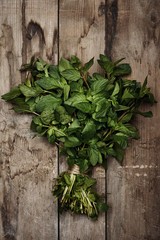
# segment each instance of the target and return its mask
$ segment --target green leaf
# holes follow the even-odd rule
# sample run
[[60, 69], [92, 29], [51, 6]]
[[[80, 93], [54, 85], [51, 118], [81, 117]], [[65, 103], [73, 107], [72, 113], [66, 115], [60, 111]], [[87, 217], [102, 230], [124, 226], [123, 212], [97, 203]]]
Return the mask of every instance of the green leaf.
[[[31, 112], [35, 112], [36, 100], [35, 98], [30, 98], [26, 103], [29, 105], [30, 109]], [[26, 100], [26, 99], [25, 98], [25, 100]]]
[[79, 121], [83, 121], [86, 120], [87, 116], [86, 114], [81, 111], [79, 111], [77, 112], [77, 116], [79, 120]]
[[106, 145], [106, 143], [102, 141], [98, 141], [100, 142], [97, 142], [97, 147], [100, 148], [107, 146]]
[[71, 133], [76, 132], [81, 126], [80, 125], [80, 121], [79, 123], [78, 119], [76, 119], [69, 125], [68, 129], [68, 132]]
[[24, 83], [26, 86], [31, 87], [31, 82], [28, 76], [27, 77]]
[[97, 60], [99, 65], [100, 65], [102, 69], [104, 69], [107, 74], [107, 77], [110, 77], [111, 73], [112, 74], [115, 67], [114, 63], [113, 63], [105, 56], [101, 54], [100, 55], [100, 60]]
[[83, 90], [82, 85], [79, 81], [77, 82], [71, 82], [70, 84], [71, 92], [79, 92], [83, 93]]
[[67, 154], [71, 157], [76, 158], [76, 150], [73, 148], [67, 148], [65, 149]]
[[89, 113], [91, 110], [91, 106], [89, 102], [87, 100], [84, 94], [79, 93], [75, 93], [77, 94], [74, 94], [74, 96], [69, 98], [68, 100], [64, 102], [65, 104], [70, 106], [75, 107], [85, 113]]
[[71, 184], [70, 175], [68, 174], [64, 174], [64, 176], [65, 182], [68, 183], [66, 184], [70, 186]]
[[54, 129], [53, 128], [49, 128], [47, 131], [47, 136], [50, 137], [54, 134]]
[[57, 126], [56, 128], [54, 125], [54, 132], [56, 137], [60, 139], [59, 140], [60, 142], [64, 142], [61, 140], [61, 137], [65, 138], [63, 139], [65, 142], [66, 139], [65, 128], [61, 127], [61, 128]]
[[143, 91], [146, 87], [148, 80], [148, 78], [146, 77], [142, 86], [141, 90]]
[[62, 89], [63, 87], [62, 83], [57, 79], [57, 80], [53, 78], [48, 77], [45, 77], [41, 78], [42, 79], [36, 81], [36, 84], [46, 90], [54, 89], [58, 88]]
[[38, 71], [43, 71], [44, 69], [44, 67], [46, 63], [42, 64], [41, 62], [36, 62], [36, 67]]
[[119, 163], [122, 163], [124, 155], [124, 149], [122, 149], [122, 148], [118, 143], [116, 144], [115, 145], [115, 149], [114, 147], [116, 154], [116, 158]]
[[122, 125], [121, 123], [120, 123], [116, 125], [115, 130], [115, 131], [119, 131], [125, 134], [129, 137], [137, 139], [139, 138], [139, 135], [137, 131], [136, 127], [135, 127], [132, 125], [128, 123]]
[[49, 73], [50, 77], [56, 79], [56, 80], [61, 78], [60, 77], [60, 76], [58, 72], [58, 68], [59, 67], [55, 66], [50, 65], [49, 68]]
[[116, 112], [120, 111], [124, 111], [130, 109], [130, 107], [128, 106], [123, 105], [119, 105], [118, 109], [115, 109]]
[[108, 206], [107, 204], [102, 202], [98, 202], [97, 204], [98, 210], [100, 213], [105, 212], [107, 211], [109, 207]]
[[11, 100], [12, 103], [15, 104], [19, 106], [21, 105], [28, 104], [29, 106], [28, 101], [26, 104], [25, 99], [25, 97], [19, 96], [21, 97], [17, 97]]
[[58, 69], [59, 67], [59, 72], [61, 73], [67, 69], [73, 69], [72, 65], [70, 63], [67, 59], [63, 58], [61, 58], [59, 64]]
[[9, 101], [21, 95], [21, 90], [20, 92], [19, 86], [15, 86], [17, 87], [13, 87], [10, 92], [6, 93], [7, 94], [2, 95], [2, 99], [7, 100], [5, 101]]
[[106, 56], [102, 54], [99, 55], [101, 61], [106, 62], [110, 62], [109, 58]]
[[99, 151], [99, 157], [98, 161], [101, 165], [103, 162], [103, 161], [101, 153]]
[[102, 98], [97, 98], [95, 103], [94, 101], [95, 107], [95, 111], [92, 115], [92, 118], [97, 121], [102, 122], [106, 122], [107, 120], [106, 113], [107, 115], [108, 109], [109, 109], [111, 105], [110, 102], [109, 103], [106, 99]]
[[154, 103], [158, 103], [157, 102], [155, 99], [153, 94], [152, 93], [148, 93], [146, 97], [146, 101], [148, 101], [153, 105]]
[[54, 144], [56, 139], [55, 133], [54, 129], [50, 128], [51, 129], [47, 130], [47, 138], [50, 144]]
[[97, 182], [98, 181], [94, 178], [86, 177], [85, 179], [84, 188], [87, 189], [91, 187], [91, 186], [95, 186]]
[[146, 112], [142, 112], [138, 110], [133, 110], [135, 111], [131, 111], [135, 114], [138, 114], [143, 116], [146, 117], [152, 118], [153, 116], [152, 112], [150, 111]]
[[128, 131], [128, 136], [129, 136], [135, 139], [139, 139], [140, 136], [139, 135], [137, 128], [131, 124], [127, 123], [124, 124], [124, 126], [128, 129], [129, 133]]
[[129, 113], [124, 116], [119, 122], [122, 123], [127, 123], [128, 122], [132, 119], [133, 113], [134, 112], [130, 113]]
[[100, 81], [105, 79], [101, 74], [97, 73], [93, 73], [93, 76], [96, 80]]
[[30, 87], [26, 86], [22, 84], [21, 86], [20, 84], [20, 90], [22, 94], [26, 97], [31, 98], [29, 97], [34, 97], [38, 96], [41, 92], [42, 91], [38, 91], [40, 90], [32, 87]]
[[74, 68], [79, 69], [81, 68], [81, 63], [80, 59], [75, 56], [72, 55], [71, 58], [71, 62], [70, 62]]
[[120, 88], [118, 82], [116, 82], [114, 90], [111, 96], [113, 97], [114, 96], [118, 94], [120, 90]]
[[69, 147], [73, 147], [80, 146], [81, 145], [81, 141], [76, 137], [72, 136], [68, 136], [65, 141], [64, 146], [68, 148]]
[[55, 110], [57, 106], [61, 105], [62, 101], [60, 98], [55, 98], [54, 96], [50, 95], [45, 95], [47, 96], [42, 96], [41, 98], [36, 105], [36, 110], [37, 112], [41, 112], [49, 110]]
[[38, 126], [34, 123], [33, 119], [30, 126], [30, 130], [34, 132], [36, 132], [36, 127]]
[[126, 135], [125, 135], [122, 133], [116, 133], [118, 134], [114, 134], [111, 138], [112, 139], [120, 145], [122, 149], [125, 149], [126, 148], [128, 143]]
[[125, 99], [134, 99], [135, 97], [131, 94], [127, 88], [126, 87], [122, 96], [121, 101], [123, 101]]
[[62, 71], [61, 74], [64, 78], [70, 81], [78, 81], [81, 77], [80, 72], [78, 70], [72, 69], [69, 69]]
[[66, 101], [68, 99], [70, 90], [70, 85], [64, 85], [64, 101]]
[[122, 64], [118, 65], [118, 66], [114, 68], [114, 70], [112, 74], [114, 76], [118, 76], [129, 75], [131, 72], [131, 68], [129, 64]]
[[115, 62], [114, 63], [115, 66], [119, 63], [125, 59], [126, 58], [122, 58], [120, 59]]
[[139, 97], [142, 98], [148, 94], [150, 93], [150, 88], [146, 88], [147, 82], [147, 77], [146, 77], [144, 82], [140, 90]]
[[91, 86], [92, 92], [93, 90], [93, 95], [94, 95], [102, 91], [102, 89], [103, 91], [106, 86], [107, 86], [108, 80], [108, 79], [103, 78], [103, 79], [95, 81], [93, 83]]
[[29, 64], [25, 64], [21, 66], [23, 67], [19, 70], [22, 72], [29, 70], [31, 70], [32, 67], [34, 62], [35, 58], [36, 57], [32, 56]]
[[58, 106], [55, 111], [55, 117], [56, 121], [60, 122], [63, 126], [64, 125], [70, 122], [71, 122], [71, 116], [67, 113], [66, 109], [62, 106]]
[[86, 63], [85, 64], [81, 70], [83, 72], [84, 76], [87, 72], [92, 66], [94, 62], [94, 58], [91, 59], [91, 60]]
[[32, 119], [35, 124], [41, 126], [42, 126], [42, 122], [40, 117], [36, 116], [38, 117], [33, 117]]
[[25, 104], [18, 105], [13, 107], [13, 110], [18, 113], [30, 112], [30, 108], [29, 105], [24, 103]]
[[106, 153], [107, 152], [109, 156], [111, 156], [115, 157], [116, 155], [116, 154], [115, 150], [111, 147], [107, 147], [106, 149]]
[[96, 132], [96, 126], [93, 120], [88, 120], [88, 121], [85, 126], [82, 132], [82, 138], [85, 140], [83, 141], [87, 141], [92, 138], [93, 138]]
[[75, 158], [69, 157], [67, 157], [67, 162], [69, 166], [70, 170], [72, 168], [75, 162]]
[[86, 159], [78, 159], [77, 162], [77, 164], [80, 168], [80, 172], [84, 172], [88, 169], [89, 165], [88, 164], [88, 160]]
[[43, 111], [41, 114], [41, 119], [42, 123], [46, 124], [47, 125], [52, 121], [53, 121], [55, 116], [54, 115], [54, 111], [52, 110], [46, 110], [48, 111]]
[[89, 147], [88, 150], [88, 154], [90, 162], [92, 165], [93, 166], [94, 166], [98, 163], [100, 155], [99, 157], [99, 151], [96, 146], [93, 145]]

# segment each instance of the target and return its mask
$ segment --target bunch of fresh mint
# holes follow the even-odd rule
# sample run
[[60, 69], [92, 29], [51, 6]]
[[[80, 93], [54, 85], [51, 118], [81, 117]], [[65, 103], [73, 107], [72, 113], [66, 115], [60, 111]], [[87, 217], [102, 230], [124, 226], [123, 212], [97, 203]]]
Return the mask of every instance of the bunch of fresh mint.
[[[14, 104], [13, 109], [19, 113], [32, 113], [34, 116], [31, 123], [31, 130], [37, 132], [36, 136], [46, 136], [48, 140], [51, 144], [57, 144], [61, 152], [66, 153], [69, 167], [71, 169], [75, 163], [80, 169], [80, 173], [86, 173], [92, 167], [99, 164], [107, 168], [107, 160], [109, 156], [113, 156], [121, 163], [123, 159], [124, 151], [128, 144], [128, 139], [133, 138], [138, 139], [139, 135], [137, 129], [131, 122], [134, 115], [140, 114], [146, 117], [152, 117], [152, 112], [141, 113], [138, 109], [142, 102], [146, 101], [152, 104], [155, 103], [154, 97], [147, 86], [147, 77], [142, 85], [135, 80], [130, 80], [122, 77], [131, 73], [131, 67], [127, 64], [120, 64], [123, 58], [113, 63], [105, 55], [100, 55], [98, 62], [101, 67], [105, 72], [105, 77], [98, 73], [90, 75], [88, 71], [93, 64], [93, 58], [83, 66], [81, 62], [76, 56], [72, 56], [70, 61], [62, 57], [57, 67], [45, 62], [39, 58], [35, 60], [32, 56], [30, 63], [23, 65], [21, 71], [27, 71], [27, 77], [24, 83], [12, 88], [10, 92], [2, 96], [3, 99]], [[84, 213], [91, 217], [95, 218], [102, 209], [106, 210], [107, 206], [100, 202], [98, 194], [94, 192], [93, 188], [96, 182], [88, 176], [71, 174], [65, 174], [59, 176], [53, 192], [61, 201], [61, 209], [70, 210], [76, 213]], [[86, 188], [86, 180], [87, 180], [95, 182]]]

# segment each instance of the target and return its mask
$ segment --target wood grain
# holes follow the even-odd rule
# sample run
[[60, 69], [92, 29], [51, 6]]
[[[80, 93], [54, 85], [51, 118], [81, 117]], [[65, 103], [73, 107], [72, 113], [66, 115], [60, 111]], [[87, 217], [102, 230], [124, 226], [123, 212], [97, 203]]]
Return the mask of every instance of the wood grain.
[[[60, 2], [59, 15], [59, 22], [60, 26], [59, 33], [59, 44], [60, 56], [70, 58], [71, 55], [75, 55], [79, 57], [82, 61], [84, 63], [94, 57], [97, 59], [100, 53], [104, 54], [105, 44], [105, 18], [104, 16], [105, 10], [104, 1], [77, 0], [75, 1], [71, 0], [67, 1], [61, 0]], [[63, 240], [95, 240], [99, 239], [104, 240], [105, 238], [105, 214], [102, 214], [96, 222], [92, 221], [85, 216], [71, 216], [67, 213], [60, 216], [60, 239]], [[105, 193], [105, 174], [104, 169], [100, 168], [96, 168], [94, 173], [94, 177], [96, 177], [98, 182], [97, 191], [100, 193]], [[64, 158], [60, 158], [60, 173], [68, 168]], [[95, 59], [94, 67], [90, 68], [92, 72], [96, 71], [100, 71]]]
[[[10, 105], [1, 100], [0, 105], [0, 140], [1, 138], [0, 149], [1, 154], [0, 163], [0, 172], [1, 176], [0, 181], [0, 206], [1, 210], [0, 219], [0, 239], [5, 240], [49, 240], [58, 238], [58, 221], [57, 204], [53, 202], [53, 198], [51, 193], [52, 185], [52, 179], [57, 176], [58, 165], [57, 156], [57, 150], [55, 146], [51, 146], [45, 139], [36, 138], [32, 139], [33, 134], [29, 131], [31, 119], [31, 116], [25, 114], [21, 115], [15, 114], [11, 109]], [[46, 1], [18, 0], [10, 1], [1, 0], [0, 3], [0, 87], [0, 95], [7, 92], [15, 85], [20, 84], [22, 79], [19, 70], [21, 64], [27, 62], [33, 54], [51, 62], [57, 63], [57, 8], [58, 6], [57, 1], [44, 0]]]
[[[99, 53], [103, 54], [105, 49], [107, 56], [115, 60], [124, 57], [131, 64], [132, 72], [131, 79], [136, 79], [142, 82], [148, 74], [148, 83], [158, 102], [152, 108], [154, 116], [151, 120], [138, 116], [133, 120], [139, 130], [141, 139], [130, 141], [130, 146], [126, 151], [122, 167], [113, 159], [109, 159], [109, 166], [107, 174], [107, 196], [110, 207], [106, 222], [104, 213], [99, 217], [98, 221], [94, 222], [84, 216], [70, 216], [67, 212], [58, 217], [57, 203], [53, 203], [53, 198], [51, 194], [52, 179], [58, 175], [58, 167], [61, 172], [68, 168], [65, 158], [61, 157], [58, 164], [57, 148], [51, 145], [44, 139], [37, 138], [32, 139], [33, 134], [29, 130], [31, 116], [14, 114], [10, 105], [0, 101], [0, 176], [0, 240], [49, 240], [53, 239], [68, 240], [103, 240], [107, 238], [107, 240], [160, 240], [160, 213], [159, 209], [160, 193], [160, 163], [159, 159], [160, 151], [159, 143], [160, 137], [159, 119], [160, 85], [159, 81], [160, 69], [160, 2], [156, 0], [137, 0], [133, 1], [127, 0], [107, 0], [105, 5], [104, 1], [97, 0], [60, 0], [58, 9], [58, 0], [16, 0], [10, 1], [0, 0], [0, 95], [4, 94], [14, 86], [24, 80], [25, 76], [20, 74], [18, 70], [22, 63], [26, 63], [32, 55], [39, 56], [50, 63], [57, 64], [58, 55], [68, 58], [72, 55], [77, 55], [84, 63], [93, 57], [98, 58]], [[103, 168], [95, 168], [94, 175], [98, 181], [97, 191], [105, 194], [105, 174]], [[90, 72], [100, 71], [96, 61]], [[150, 111], [150, 106], [146, 104], [142, 107], [142, 111]], [[58, 13], [59, 15], [59, 27], [58, 24]]]
[[[160, 2], [155, 0], [137, 1], [121, 0], [117, 1], [109, 0], [107, 2], [106, 25], [106, 52], [111, 56], [114, 61], [122, 57], [126, 57], [126, 62], [131, 63], [132, 71], [131, 79], [136, 79], [142, 82], [148, 74], [148, 83], [158, 102], [152, 109], [154, 116], [152, 119], [145, 119], [139, 115], [133, 120], [139, 130], [141, 138], [137, 140], [130, 141], [130, 146], [126, 151], [122, 168], [114, 159], [110, 159], [107, 174], [107, 182], [108, 202], [111, 207], [108, 213], [108, 217], [107, 240], [156, 240], [160, 239], [160, 213], [159, 209], [160, 193], [160, 163], [159, 159], [160, 149], [159, 145], [160, 137], [159, 119], [160, 117], [159, 109], [160, 95], [160, 84], [159, 80], [160, 70], [160, 29]], [[146, 104], [140, 109], [143, 111], [148, 111], [152, 108]]]

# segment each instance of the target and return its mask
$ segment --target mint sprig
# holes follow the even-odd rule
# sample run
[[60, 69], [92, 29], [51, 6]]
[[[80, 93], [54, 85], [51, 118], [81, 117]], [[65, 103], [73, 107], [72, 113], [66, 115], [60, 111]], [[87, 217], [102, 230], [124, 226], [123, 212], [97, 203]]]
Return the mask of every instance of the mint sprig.
[[[39, 58], [35, 59], [32, 57], [30, 63], [24, 65], [21, 69], [22, 72], [27, 71], [26, 82], [12, 88], [10, 92], [3, 95], [3, 99], [13, 104], [13, 110], [19, 113], [31, 113], [34, 115], [31, 123], [31, 130], [37, 132], [36, 136], [40, 137], [45, 136], [51, 144], [57, 144], [60, 151], [66, 154], [69, 168], [72, 168], [74, 164], [78, 165], [81, 173], [86, 172], [91, 168], [97, 165], [101, 165], [107, 168], [107, 160], [109, 156], [115, 157], [119, 163], [122, 163], [124, 152], [128, 144], [130, 138], [138, 139], [139, 135], [138, 131], [132, 123], [133, 117], [137, 114], [147, 117], [152, 117], [152, 112], [143, 113], [138, 110], [139, 106], [144, 102], [149, 102], [153, 104], [156, 102], [153, 95], [147, 85], [147, 77], [142, 85], [135, 80], [130, 80], [123, 77], [131, 73], [131, 66], [127, 63], [121, 64], [122, 59], [112, 63], [107, 57], [101, 54], [98, 63], [105, 72], [104, 76], [98, 73], [92, 75], [88, 72], [93, 63], [93, 58], [83, 66], [81, 62], [76, 56], [72, 56], [70, 61], [62, 57], [58, 66], [54, 66], [45, 62]], [[71, 176], [66, 173], [59, 177], [53, 193], [59, 198], [63, 198], [59, 193], [63, 195], [67, 185], [66, 178], [73, 188], [69, 193], [67, 189], [64, 199], [68, 202], [62, 201], [61, 209], [69, 210], [73, 210], [73, 212], [86, 214], [92, 217], [97, 216], [99, 211], [97, 210], [98, 198], [94, 198], [91, 210], [86, 210], [85, 206], [80, 207], [85, 194], [88, 196], [88, 189], [84, 189], [84, 182], [79, 189], [79, 181], [83, 179], [85, 181], [89, 178], [76, 175]], [[88, 188], [94, 196], [98, 196], [93, 192], [93, 188]], [[76, 191], [80, 191], [79, 200]], [[74, 184], [70, 183], [73, 177]], [[105, 207], [100, 209], [106, 209]]]

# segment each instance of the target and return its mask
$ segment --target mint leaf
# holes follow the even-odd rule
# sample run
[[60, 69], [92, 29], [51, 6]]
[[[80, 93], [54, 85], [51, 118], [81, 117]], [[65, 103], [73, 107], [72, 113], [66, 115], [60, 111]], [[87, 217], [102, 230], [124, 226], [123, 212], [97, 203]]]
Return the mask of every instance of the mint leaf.
[[41, 98], [36, 105], [36, 110], [38, 113], [41, 112], [49, 110], [53, 110], [56, 109], [57, 106], [61, 105], [62, 101], [61, 98], [57, 98], [51, 95], [45, 95], [47, 96], [42, 96]]
[[98, 202], [97, 204], [98, 210], [100, 213], [107, 211], [109, 207], [108, 206], [107, 204], [102, 202]]
[[70, 90], [70, 85], [64, 85], [64, 101], [66, 101], [68, 99]]
[[46, 90], [49, 90], [58, 88], [63, 89], [63, 86], [61, 82], [57, 79], [52, 78], [48, 77], [45, 77], [41, 78], [42, 79], [36, 81], [36, 84]]
[[64, 125], [70, 122], [71, 122], [71, 117], [63, 106], [58, 106], [55, 110], [55, 117], [56, 121], [60, 122], [63, 126]]
[[58, 66], [59, 70], [60, 74], [61, 73], [67, 69], [73, 69], [72, 65], [70, 63], [67, 59], [63, 58], [61, 58]]
[[41, 92], [42, 94], [43, 90], [36, 88], [26, 86], [22, 84], [23, 85], [19, 85], [21, 86], [19, 87], [21, 92], [24, 96], [28, 98], [33, 97], [34, 97], [38, 96]]
[[79, 93], [75, 93], [73, 97], [71, 97], [66, 101], [64, 103], [69, 106], [75, 107], [85, 113], [89, 113], [91, 111], [91, 107], [90, 103], [87, 100], [84, 94]]
[[68, 148], [69, 146], [69, 148], [72, 147], [80, 146], [81, 145], [81, 141], [76, 137], [72, 136], [68, 136], [70, 137], [66, 138], [64, 145], [64, 146]]
[[93, 145], [89, 147], [88, 150], [88, 154], [90, 162], [92, 165], [93, 166], [94, 166], [98, 163], [99, 159], [99, 152], [96, 146]]
[[42, 123], [47, 125], [52, 121], [55, 119], [54, 111], [52, 110], [46, 110], [48, 111], [43, 111], [40, 116], [41, 118]]
[[94, 62], [94, 58], [91, 59], [91, 60], [84, 64], [83, 68], [81, 70], [84, 75], [87, 73], [87, 72], [92, 66]]
[[7, 100], [5, 101], [9, 101], [21, 95], [21, 90], [20, 92], [19, 86], [15, 86], [17, 87], [13, 87], [10, 92], [6, 93], [7, 94], [2, 95], [2, 99]]
[[131, 74], [131, 68], [129, 64], [122, 64], [118, 65], [118, 66], [114, 68], [114, 70], [112, 74], [114, 76], [122, 76]]
[[83, 137], [84, 141], [88, 141], [89, 139], [93, 138], [93, 137], [96, 133], [96, 126], [94, 122], [95, 121], [89, 120], [86, 124], [82, 132], [82, 139]]
[[78, 70], [72, 69], [69, 69], [62, 71], [61, 74], [64, 78], [70, 81], [78, 81], [81, 77], [80, 72]]

